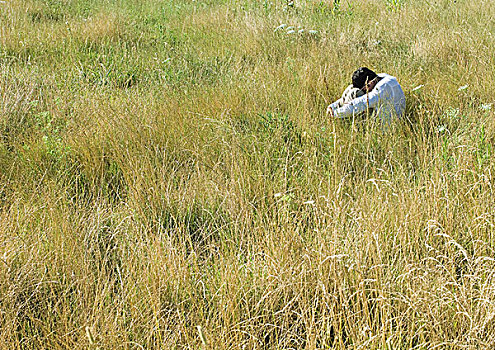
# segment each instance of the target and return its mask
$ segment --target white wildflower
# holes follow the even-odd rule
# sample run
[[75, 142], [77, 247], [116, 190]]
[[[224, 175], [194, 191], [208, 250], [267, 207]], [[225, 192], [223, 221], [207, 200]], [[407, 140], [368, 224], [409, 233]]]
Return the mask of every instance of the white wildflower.
[[286, 25], [288, 24], [282, 24], [280, 25], [274, 29], [274, 31], [278, 31], [283, 29], [288, 26]]
[[442, 133], [446, 132], [450, 133], [450, 132], [445, 125], [441, 125], [437, 127], [437, 131], [438, 133]]
[[465, 85], [464, 85], [458, 88], [458, 91], [461, 91], [467, 89], [469, 85], [467, 84]]

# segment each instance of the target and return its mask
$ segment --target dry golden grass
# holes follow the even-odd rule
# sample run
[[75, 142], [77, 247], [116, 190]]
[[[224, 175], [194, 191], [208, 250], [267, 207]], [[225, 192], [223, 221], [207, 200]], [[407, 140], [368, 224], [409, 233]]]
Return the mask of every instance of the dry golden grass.
[[[489, 349], [495, 346], [494, 173], [493, 63], [492, 3], [450, 1], [426, 2], [374, 0], [344, 3], [296, 0], [293, 8], [284, 1], [126, 1], [98, 3], [91, 0], [10, 1], [0, 5], [0, 349]], [[373, 119], [337, 122], [324, 116], [327, 104], [340, 96], [353, 70], [363, 65], [397, 76], [407, 95], [407, 116], [386, 130]], [[287, 29], [274, 30], [283, 23], [306, 32], [287, 34]]]

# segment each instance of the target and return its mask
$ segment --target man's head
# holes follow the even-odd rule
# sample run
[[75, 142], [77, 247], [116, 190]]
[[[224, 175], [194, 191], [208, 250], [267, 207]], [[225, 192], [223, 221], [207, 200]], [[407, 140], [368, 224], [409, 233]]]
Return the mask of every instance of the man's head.
[[361, 67], [355, 71], [352, 75], [352, 83], [355, 88], [361, 89], [365, 92], [371, 91], [374, 87], [376, 83], [377, 74], [373, 71], [365, 67]]

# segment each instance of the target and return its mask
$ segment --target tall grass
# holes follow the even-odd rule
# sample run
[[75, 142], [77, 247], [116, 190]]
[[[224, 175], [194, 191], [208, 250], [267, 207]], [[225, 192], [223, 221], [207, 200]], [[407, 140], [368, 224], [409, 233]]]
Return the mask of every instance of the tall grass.
[[[492, 3], [457, 1], [426, 2], [370, 0], [362, 2], [326, 1], [174, 1], [12, 0], [0, 3], [0, 347], [6, 349], [156, 349], [375, 349], [490, 348], [495, 345], [494, 174], [493, 64]], [[354, 69], [362, 65], [397, 76], [407, 94], [407, 116], [386, 130], [373, 119], [334, 122], [324, 115], [327, 104], [338, 98]]]

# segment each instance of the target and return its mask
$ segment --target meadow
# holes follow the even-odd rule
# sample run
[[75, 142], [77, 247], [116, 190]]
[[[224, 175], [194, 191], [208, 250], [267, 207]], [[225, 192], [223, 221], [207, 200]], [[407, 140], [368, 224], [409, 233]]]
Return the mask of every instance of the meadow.
[[[7, 0], [0, 2], [0, 349], [489, 349], [495, 347], [495, 271], [494, 150], [495, 1], [463, 0]], [[385, 130], [373, 117], [338, 122], [325, 116], [326, 105], [340, 97], [354, 70], [363, 65], [397, 77], [407, 96], [407, 114]]]

